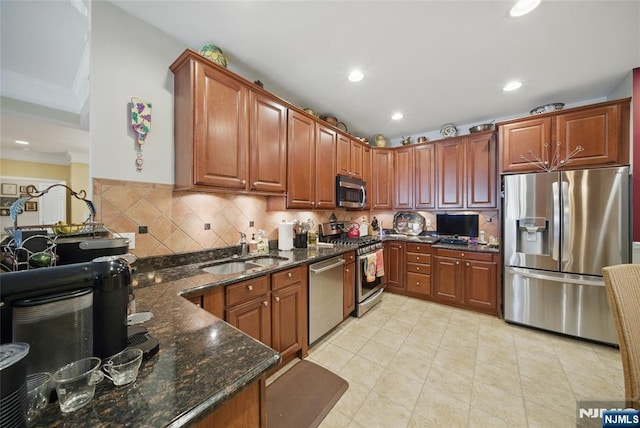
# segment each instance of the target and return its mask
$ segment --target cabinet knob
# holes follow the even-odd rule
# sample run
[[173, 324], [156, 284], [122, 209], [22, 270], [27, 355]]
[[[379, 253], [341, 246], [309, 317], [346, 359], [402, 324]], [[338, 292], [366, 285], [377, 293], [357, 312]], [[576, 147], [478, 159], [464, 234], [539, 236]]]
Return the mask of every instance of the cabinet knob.
[[469, 266], [469, 263], [467, 261], [466, 266]]
[[416, 249], [419, 250], [422, 248], [419, 246], [417, 246]]
[[241, 184], [245, 185], [246, 184], [246, 180], [242, 180], [241, 183]]
[[280, 301], [280, 297], [275, 297], [276, 302], [279, 302]]
[[416, 283], [416, 286], [420, 286], [420, 282], [418, 280]]
[[268, 306], [268, 302], [267, 301], [263, 301], [263, 305], [266, 306]]
[[287, 272], [287, 277], [290, 278], [292, 277], [292, 273], [291, 272]]
[[416, 270], [419, 271], [420, 269], [420, 267], [416, 267]]
[[315, 205], [315, 201], [312, 201], [311, 204], [314, 205]]
[[461, 257], [464, 257], [465, 255], [465, 253], [461, 253]]
[[346, 270], [345, 268], [345, 272], [347, 272], [347, 273], [351, 271], [347, 268]]
[[420, 257], [418, 256], [416, 256], [416, 260], [419, 261], [420, 259]]
[[459, 265], [460, 262], [458, 261], [457, 260], [455, 264], [458, 265]]
[[256, 188], [258, 183], [257, 182], [253, 182], [252, 186], [255, 188]]
[[252, 285], [248, 285], [247, 288], [248, 291], [253, 291], [253, 287]]

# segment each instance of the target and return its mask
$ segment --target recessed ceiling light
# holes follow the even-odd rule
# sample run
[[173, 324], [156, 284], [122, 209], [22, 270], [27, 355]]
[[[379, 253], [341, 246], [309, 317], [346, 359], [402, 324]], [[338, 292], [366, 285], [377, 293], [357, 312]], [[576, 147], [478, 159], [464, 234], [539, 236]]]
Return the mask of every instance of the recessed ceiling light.
[[398, 112], [396, 113], [394, 113], [391, 117], [392, 120], [401, 120], [403, 118], [403, 114]]
[[524, 15], [530, 12], [536, 8], [540, 4], [541, 0], [520, 0], [510, 9], [510, 15], [513, 17], [519, 17]]
[[362, 80], [363, 80], [364, 76], [363, 72], [359, 70], [354, 70], [349, 74], [348, 79], [353, 82], [358, 82]]
[[27, 145], [30, 143], [27, 141], [19, 140], [15, 140], [15, 143], [23, 145]]
[[512, 91], [517, 89], [521, 87], [522, 85], [522, 83], [518, 81], [512, 81], [503, 87], [503, 91]]

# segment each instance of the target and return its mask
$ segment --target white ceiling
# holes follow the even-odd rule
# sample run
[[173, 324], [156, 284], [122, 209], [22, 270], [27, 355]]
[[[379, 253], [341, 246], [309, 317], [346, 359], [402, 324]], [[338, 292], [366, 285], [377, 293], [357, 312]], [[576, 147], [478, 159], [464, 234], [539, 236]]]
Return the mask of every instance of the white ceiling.
[[[532, 108], [551, 102], [578, 103], [606, 97], [640, 64], [640, 1], [545, 1], [530, 14], [517, 19], [507, 16], [513, 1], [162, 1], [111, 1], [115, 5], [197, 50], [205, 43], [214, 43], [223, 49], [230, 63], [229, 68], [250, 80], [261, 79], [266, 89], [299, 106], [312, 108], [321, 113], [331, 113], [346, 123], [351, 134], [370, 137], [380, 132], [390, 138], [438, 130], [445, 123], [453, 122], [464, 133], [462, 126], [529, 113]], [[79, 9], [89, 0], [58, 0], [43, 2], [2, 0], [2, 93], [5, 97], [5, 70], [77, 92], [83, 52], [85, 34]], [[347, 81], [346, 74], [355, 67], [364, 69], [366, 79], [356, 84]], [[44, 142], [50, 151], [60, 151], [65, 145], [48, 131]], [[506, 94], [502, 86], [514, 78], [523, 81], [523, 88]], [[402, 121], [391, 121], [390, 115], [398, 110], [406, 116]], [[61, 39], [68, 29], [77, 32], [74, 39]], [[6, 148], [4, 127], [7, 114], [3, 114], [2, 149]], [[46, 107], [66, 110], [61, 102]], [[67, 14], [57, 15], [54, 4]]]

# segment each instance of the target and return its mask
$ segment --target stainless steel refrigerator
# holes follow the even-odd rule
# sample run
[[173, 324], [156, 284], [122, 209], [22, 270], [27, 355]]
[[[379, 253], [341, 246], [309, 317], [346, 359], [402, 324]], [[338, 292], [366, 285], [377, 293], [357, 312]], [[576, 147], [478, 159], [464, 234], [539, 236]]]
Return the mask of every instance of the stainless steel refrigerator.
[[504, 271], [504, 317], [507, 321], [616, 345], [618, 340], [606, 296], [601, 267], [630, 262], [631, 244], [628, 167], [607, 168], [504, 176], [503, 227]]

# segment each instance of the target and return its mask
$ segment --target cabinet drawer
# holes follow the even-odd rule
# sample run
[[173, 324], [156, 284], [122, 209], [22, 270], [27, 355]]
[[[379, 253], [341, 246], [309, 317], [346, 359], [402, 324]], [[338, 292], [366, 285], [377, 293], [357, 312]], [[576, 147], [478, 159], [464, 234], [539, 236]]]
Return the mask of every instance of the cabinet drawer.
[[343, 254], [342, 256], [345, 261], [345, 264], [348, 264], [352, 262], [355, 262], [355, 253], [354, 251]]
[[486, 253], [469, 251], [459, 250], [441, 249], [437, 249], [437, 255], [439, 256], [457, 258], [463, 258], [471, 260], [488, 261], [493, 261], [494, 253]]
[[406, 256], [406, 261], [409, 262], [426, 264], [430, 264], [431, 262], [431, 255], [429, 254], [413, 253], [407, 253]]
[[406, 246], [407, 252], [430, 254], [431, 252], [431, 246], [427, 244], [413, 243], [407, 243]]
[[423, 264], [415, 263], [408, 263], [406, 264], [407, 270], [407, 272], [412, 272], [422, 274], [430, 274], [431, 272], [431, 267], [432, 266]]
[[272, 289], [276, 290], [301, 281], [302, 277], [302, 267], [296, 267], [272, 274]]
[[269, 289], [269, 284], [267, 276], [263, 276], [254, 279], [241, 282], [236, 284], [230, 285], [226, 287], [226, 303], [227, 307], [250, 300], [258, 296], [268, 293]]
[[431, 276], [417, 273], [407, 272], [406, 277], [407, 282], [406, 287], [407, 291], [419, 293], [426, 295], [431, 295]]

